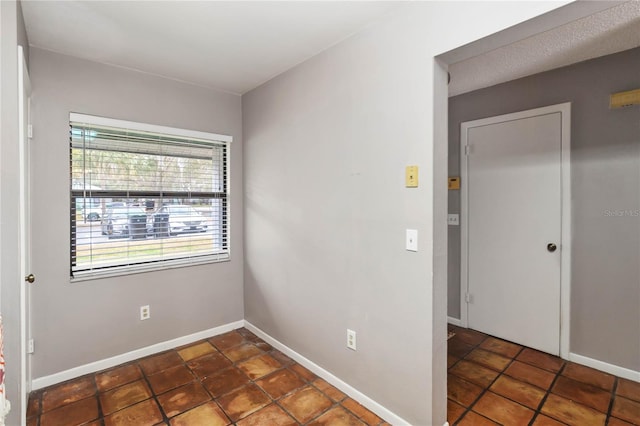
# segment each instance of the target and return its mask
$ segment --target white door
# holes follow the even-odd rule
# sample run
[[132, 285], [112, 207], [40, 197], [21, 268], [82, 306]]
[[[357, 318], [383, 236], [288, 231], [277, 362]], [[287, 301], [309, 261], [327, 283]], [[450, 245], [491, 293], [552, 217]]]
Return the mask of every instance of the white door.
[[467, 321], [470, 328], [556, 355], [560, 353], [562, 213], [562, 162], [563, 112], [553, 107], [540, 109], [470, 122], [462, 123], [463, 175], [463, 234], [463, 259], [467, 285]]
[[[21, 375], [23, 404], [21, 406], [26, 407], [27, 398], [31, 388], [31, 360], [28, 348], [30, 336], [30, 286], [32, 281], [29, 277], [32, 272], [30, 268], [30, 236], [29, 181], [29, 146], [30, 100], [31, 87], [22, 48], [18, 46], [19, 81], [19, 146], [20, 168], [20, 240], [21, 276], [25, 278], [20, 282], [21, 288], [21, 344], [22, 368]], [[22, 412], [23, 425], [26, 421], [26, 413]]]

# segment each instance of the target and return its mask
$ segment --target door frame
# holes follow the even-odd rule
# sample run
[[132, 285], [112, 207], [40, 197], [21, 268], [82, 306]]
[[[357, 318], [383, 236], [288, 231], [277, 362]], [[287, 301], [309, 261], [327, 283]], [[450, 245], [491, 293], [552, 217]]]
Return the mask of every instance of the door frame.
[[468, 158], [465, 152], [468, 140], [468, 132], [470, 128], [517, 120], [546, 114], [561, 113], [561, 209], [560, 274], [560, 316], [559, 320], [560, 330], [560, 356], [565, 359], [569, 358], [570, 335], [571, 256], [571, 190], [570, 157], [571, 117], [571, 102], [559, 104], [501, 115], [461, 123], [460, 152], [461, 188], [460, 194], [461, 198], [461, 270], [460, 301], [461, 323], [463, 327], [468, 327], [468, 305], [466, 301], [466, 295], [469, 291], [468, 268], [468, 193], [469, 189], [468, 174]]
[[[30, 292], [28, 286], [32, 285], [25, 281], [25, 276], [30, 273], [27, 269], [31, 246], [30, 199], [30, 179], [28, 179], [30, 173], [29, 152], [29, 133], [27, 129], [30, 124], [31, 108], [31, 83], [22, 46], [18, 46], [18, 88], [19, 154], [20, 168], [19, 185], [20, 190], [19, 211], [20, 222], [19, 226], [20, 244], [20, 286], [20, 305], [21, 379], [22, 402], [21, 407], [27, 407], [28, 394], [31, 390], [32, 381], [31, 374], [31, 358], [27, 348], [31, 333], [30, 326]], [[26, 412], [23, 408], [21, 415], [22, 422], [26, 422]]]

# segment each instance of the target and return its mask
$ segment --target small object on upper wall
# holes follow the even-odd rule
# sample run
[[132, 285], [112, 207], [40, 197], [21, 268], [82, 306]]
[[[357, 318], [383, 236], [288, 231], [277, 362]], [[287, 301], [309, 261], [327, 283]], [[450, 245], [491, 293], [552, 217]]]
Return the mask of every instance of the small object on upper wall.
[[407, 166], [406, 168], [405, 183], [406, 187], [411, 188], [418, 187], [418, 166]]
[[614, 109], [632, 106], [635, 105], [640, 105], [640, 89], [639, 89], [615, 93], [610, 95], [610, 109]]
[[460, 177], [449, 177], [448, 180], [448, 189], [451, 190], [459, 190], [460, 188]]

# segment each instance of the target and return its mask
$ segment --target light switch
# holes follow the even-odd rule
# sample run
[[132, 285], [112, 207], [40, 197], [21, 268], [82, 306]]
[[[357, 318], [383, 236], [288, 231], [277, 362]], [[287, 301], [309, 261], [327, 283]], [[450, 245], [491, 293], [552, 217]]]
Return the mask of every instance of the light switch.
[[459, 214], [448, 214], [448, 225], [457, 226], [459, 226]]
[[418, 166], [407, 166], [406, 169], [405, 182], [405, 186], [408, 187], [418, 187]]
[[406, 250], [411, 251], [417, 252], [418, 250], [418, 234], [417, 230], [411, 229], [407, 229], [406, 232]]

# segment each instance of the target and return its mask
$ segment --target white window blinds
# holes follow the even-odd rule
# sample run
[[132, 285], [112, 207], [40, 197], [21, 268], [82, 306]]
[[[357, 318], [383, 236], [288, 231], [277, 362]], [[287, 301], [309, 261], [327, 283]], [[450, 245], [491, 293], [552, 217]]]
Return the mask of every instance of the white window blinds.
[[221, 260], [229, 257], [229, 198], [228, 166], [230, 137], [76, 114], [70, 116], [71, 212], [71, 275], [77, 278], [88, 275], [109, 274]]

